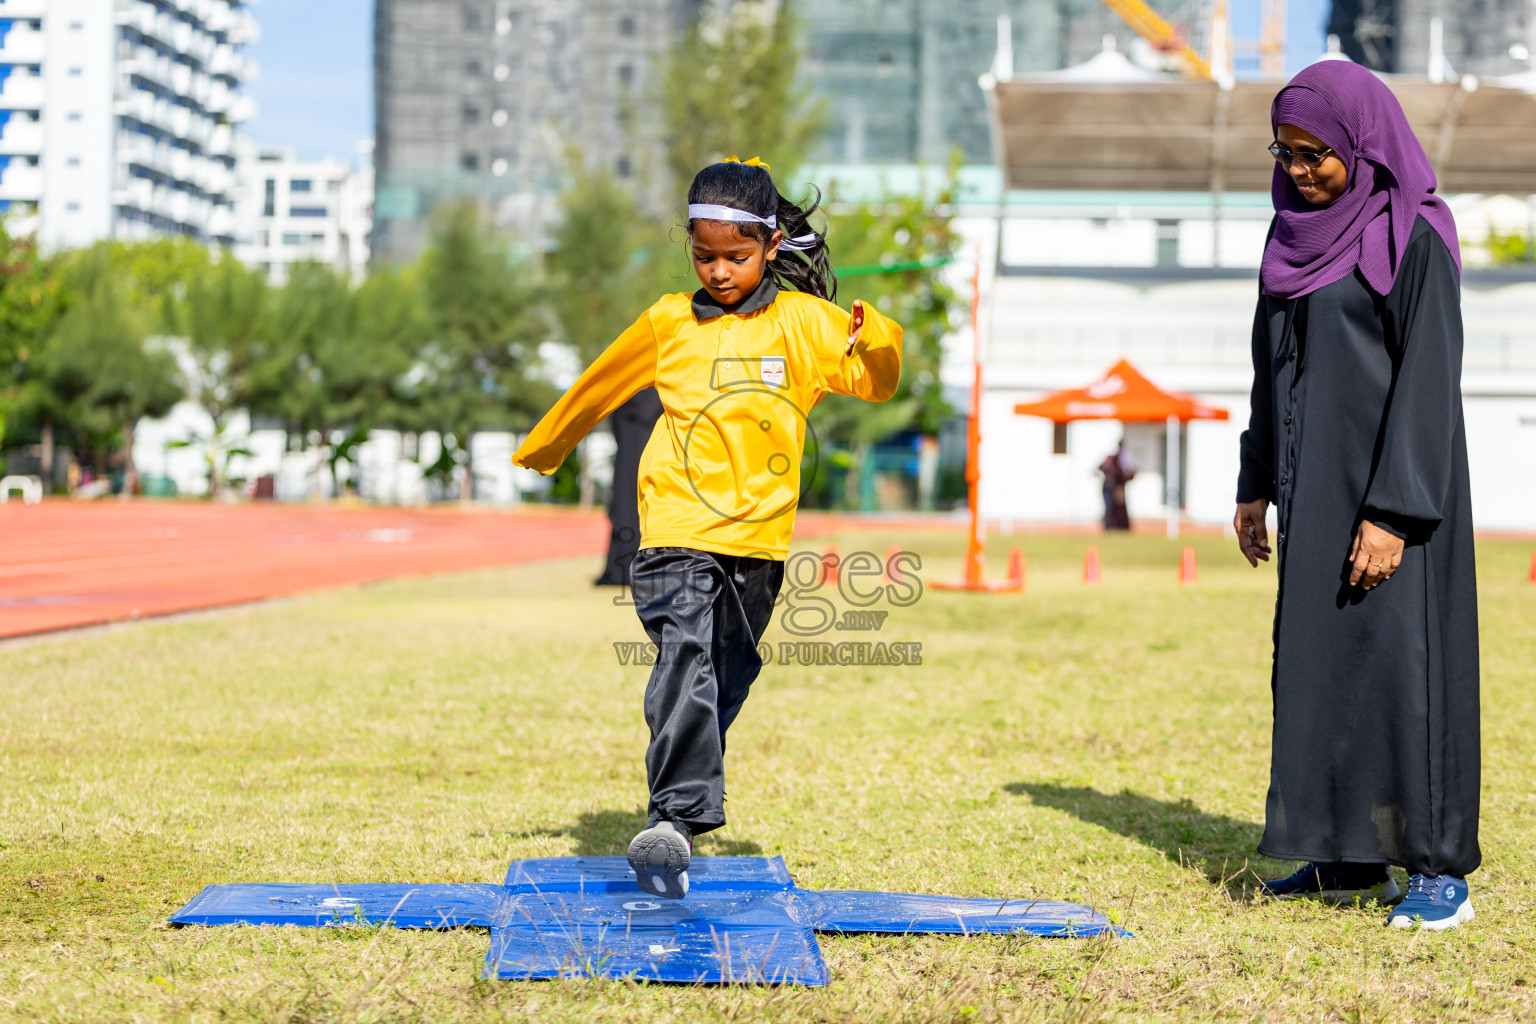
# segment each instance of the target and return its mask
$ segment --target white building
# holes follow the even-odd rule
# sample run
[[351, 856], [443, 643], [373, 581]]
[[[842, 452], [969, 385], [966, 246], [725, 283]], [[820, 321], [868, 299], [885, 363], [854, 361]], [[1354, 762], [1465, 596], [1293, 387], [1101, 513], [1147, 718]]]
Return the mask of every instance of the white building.
[[[996, 167], [963, 167], [957, 184], [956, 227], [964, 239], [948, 280], [966, 298], [979, 260], [983, 375], [980, 512], [990, 522], [1093, 524], [1103, 516], [1099, 463], [1124, 436], [1140, 470], [1127, 489], [1132, 518], [1159, 521], [1166, 517], [1166, 427], [1086, 420], [1068, 424], [1065, 453], [1049, 420], [1015, 414], [1014, 407], [1058, 390], [1087, 386], [1124, 357], [1164, 390], [1185, 392], [1230, 414], [1229, 421], [1193, 421], [1182, 430], [1179, 493], [1183, 520], [1206, 527], [1230, 524], [1235, 504], [1239, 438], [1249, 419], [1252, 323], [1258, 295], [1258, 272], [1273, 206], [1267, 193], [1230, 192], [1214, 211], [1209, 192], [1005, 191]], [[1536, 263], [1489, 267], [1488, 233], [1536, 238], [1536, 197], [1461, 194], [1449, 197], [1463, 243], [1464, 351], [1462, 385], [1476, 525], [1483, 530], [1536, 532], [1536, 475], [1528, 471], [1536, 438]], [[874, 200], [884, 193], [935, 195], [944, 177], [938, 168], [905, 165], [819, 165], [805, 175], [843, 200]], [[946, 342], [942, 379], [951, 405], [963, 415], [968, 408], [975, 342], [967, 320]], [[844, 302], [860, 297], [857, 277], [839, 288]]]
[[0, 128], [0, 210], [30, 218], [35, 214], [43, 189], [42, 157], [44, 150], [44, 127], [42, 122], [44, 88], [42, 70], [46, 48], [42, 28], [44, 0], [9, 0], [0, 6], [0, 62]]
[[225, 244], [234, 241], [235, 137], [254, 109], [239, 90], [254, 72], [242, 49], [256, 38], [256, 25], [242, 0], [0, 0], [0, 208], [22, 218], [21, 230], [35, 229], [47, 246], [74, 246], [105, 238], [139, 238], [172, 233]]
[[[1172, 494], [1186, 519], [1215, 526], [1232, 521], [1240, 435], [1249, 420], [1252, 320], [1258, 295], [1257, 279], [1271, 213], [1271, 82], [1195, 83], [1138, 69], [1108, 48], [1086, 64], [1049, 74], [991, 76], [998, 150], [1006, 171], [970, 229], [989, 252], [981, 349], [986, 368], [981, 415], [981, 514], [988, 519], [1091, 522], [1103, 512], [1097, 465], [1124, 435], [1142, 469], [1126, 491], [1132, 517], [1163, 518]], [[1393, 78], [1388, 83], [1436, 163], [1438, 179], [1457, 218], [1465, 256], [1461, 293], [1465, 343], [1461, 382], [1476, 523], [1481, 530], [1536, 530], [1536, 479], [1527, 470], [1536, 415], [1536, 263], [1490, 266], [1492, 237], [1536, 239], [1536, 207], [1527, 196], [1496, 193], [1530, 190], [1536, 108], [1526, 81], [1469, 79]], [[1116, 422], [1080, 421], [1060, 436], [1049, 421], [1016, 415], [1015, 405], [1092, 382], [1123, 357], [1165, 390], [1181, 391], [1231, 413], [1228, 421], [1195, 421], [1182, 429], [1178, 447], [1168, 446], [1164, 425], [1124, 428]], [[1163, 475], [1177, 452], [1178, 477], [1167, 487]]]
[[[1257, 272], [1271, 210], [1267, 195], [1231, 193], [1214, 221], [1206, 194], [1016, 193], [1009, 194], [1002, 221], [980, 218], [967, 222], [973, 238], [1002, 240], [1000, 258], [983, 300], [982, 515], [988, 520], [1092, 523], [1103, 514], [1097, 465], [1124, 435], [1141, 471], [1127, 489], [1132, 517], [1162, 520], [1167, 512], [1165, 476], [1166, 427], [1087, 420], [1068, 425], [1066, 452], [1058, 451], [1050, 421], [1014, 414], [1014, 405], [1092, 382], [1120, 358], [1126, 358], [1163, 389], [1189, 393], [1230, 413], [1229, 421], [1196, 421], [1184, 426], [1179, 491], [1184, 519], [1209, 526], [1230, 523], [1235, 500], [1239, 436], [1248, 424], [1251, 382], [1251, 326], [1257, 295]], [[1511, 467], [1528, 466], [1536, 426], [1536, 266], [1479, 267], [1469, 258], [1461, 289], [1465, 336], [1462, 385], [1476, 522], [1481, 530], [1536, 531], [1536, 477]], [[1454, 195], [1450, 203], [1465, 228], [1482, 222], [1502, 205], [1522, 213], [1526, 201]], [[1220, 240], [1220, 263], [1212, 258], [1217, 234]]]
[[241, 190], [237, 206], [238, 235], [237, 256], [248, 265], [260, 267], [274, 284], [285, 282], [289, 266], [298, 261], [326, 262], [359, 283], [365, 274], [370, 253], [374, 187], [371, 141], [359, 144], [360, 166], [356, 168], [337, 158], [302, 161], [294, 148], [245, 146], [240, 161]]

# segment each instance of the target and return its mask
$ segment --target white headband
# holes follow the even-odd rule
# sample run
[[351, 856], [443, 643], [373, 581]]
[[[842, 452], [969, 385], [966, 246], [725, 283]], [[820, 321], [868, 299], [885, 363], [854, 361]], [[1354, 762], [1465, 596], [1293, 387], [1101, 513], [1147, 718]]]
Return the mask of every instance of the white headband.
[[[777, 231], [777, 220], [775, 216], [761, 217], [749, 212], [725, 206], [712, 204], [689, 204], [688, 209], [688, 220], [701, 219], [763, 224]], [[804, 251], [813, 248], [819, 240], [815, 232], [782, 241], [779, 248], [792, 251]]]

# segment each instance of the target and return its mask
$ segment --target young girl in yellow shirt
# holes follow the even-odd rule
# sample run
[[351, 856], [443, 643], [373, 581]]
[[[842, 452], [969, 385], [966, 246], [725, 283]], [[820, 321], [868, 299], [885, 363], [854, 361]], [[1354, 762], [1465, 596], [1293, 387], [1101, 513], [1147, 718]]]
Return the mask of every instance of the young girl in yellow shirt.
[[902, 330], [896, 323], [855, 300], [851, 315], [832, 303], [836, 287], [824, 236], [807, 223], [818, 203], [803, 208], [779, 194], [764, 164], [730, 160], [699, 171], [689, 190], [688, 233], [700, 291], [663, 296], [600, 355], [535, 427], [512, 458], [515, 464], [551, 474], [587, 432], [636, 392], [654, 385], [664, 407], [640, 462], [638, 492], [643, 539], [631, 569], [631, 585], [641, 623], [659, 650], [643, 702], [651, 737], [646, 759], [650, 797], [648, 826], [634, 838], [627, 853], [642, 890], [677, 899], [687, 894], [692, 837], [724, 825], [724, 740], [762, 666], [757, 646], [771, 618], [782, 580], [800, 491], [800, 467], [809, 410], [828, 392], [884, 402], [895, 393], [900, 377]]

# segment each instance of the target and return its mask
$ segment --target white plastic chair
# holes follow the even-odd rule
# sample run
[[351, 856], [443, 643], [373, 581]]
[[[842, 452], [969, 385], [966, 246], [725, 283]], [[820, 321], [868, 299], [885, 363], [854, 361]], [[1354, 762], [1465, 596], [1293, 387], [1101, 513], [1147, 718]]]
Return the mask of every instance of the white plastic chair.
[[0, 504], [7, 504], [11, 491], [20, 492], [23, 504], [34, 505], [41, 503], [43, 489], [41, 477], [33, 476], [10, 475], [0, 479]]

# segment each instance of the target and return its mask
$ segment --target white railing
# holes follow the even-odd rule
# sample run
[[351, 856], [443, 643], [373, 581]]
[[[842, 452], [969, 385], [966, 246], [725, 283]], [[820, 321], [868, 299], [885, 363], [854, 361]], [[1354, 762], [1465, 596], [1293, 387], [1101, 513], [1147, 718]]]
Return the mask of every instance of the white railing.
[[1160, 331], [1107, 328], [1041, 329], [1018, 331], [998, 330], [991, 341], [989, 360], [998, 363], [1035, 364], [1111, 364], [1120, 357], [1151, 364], [1227, 367], [1241, 367], [1251, 365], [1249, 330]]
[[207, 232], [210, 236], [217, 237], [229, 236], [234, 233], [236, 225], [233, 213], [229, 208], [220, 206], [215, 208], [211, 213], [207, 222]]
[[43, 63], [46, 51], [45, 37], [43, 33], [26, 27], [24, 22], [16, 22], [5, 36], [3, 45], [0, 45], [0, 63], [25, 64], [34, 65]]
[[234, 149], [234, 133], [228, 125], [221, 124], [214, 127], [205, 146], [205, 151], [212, 156], [233, 155]]
[[146, 35], [154, 35], [157, 13], [153, 5], [137, 0], [131, 0], [125, 3], [120, 2], [117, 10], [116, 19], [118, 24], [133, 28]]
[[46, 16], [48, 4], [46, 0], [0, 0], [0, 18], [13, 19], [38, 19]]
[[259, 25], [249, 11], [242, 8], [231, 13], [233, 23], [230, 29], [230, 35], [231, 41], [241, 44], [253, 44], [259, 41], [260, 36]]
[[227, 3], [222, 0], [217, 0], [209, 5], [208, 15], [204, 18], [204, 24], [208, 31], [216, 33], [228, 31], [234, 22]]
[[5, 124], [0, 135], [0, 154], [9, 155], [23, 154], [28, 155], [41, 155], [44, 141], [43, 123], [32, 121], [28, 118], [13, 114]]
[[40, 167], [33, 167], [13, 159], [0, 176], [0, 200], [11, 202], [38, 202], [43, 191], [43, 175]]
[[233, 74], [238, 64], [237, 54], [233, 47], [227, 44], [219, 44], [214, 48], [205, 64], [208, 73], [218, 75]]
[[[1139, 364], [1236, 368], [1251, 367], [1251, 335], [1249, 329], [1211, 330], [1146, 330], [1081, 328], [998, 331], [991, 342], [989, 360], [997, 364], [1066, 364], [1109, 365], [1122, 357]], [[1536, 371], [1536, 333], [1494, 333], [1469, 331], [1464, 340], [1463, 364], [1464, 370]]]
[[40, 109], [43, 105], [45, 93], [43, 77], [12, 71], [6, 78], [0, 91], [0, 106], [11, 109]]

